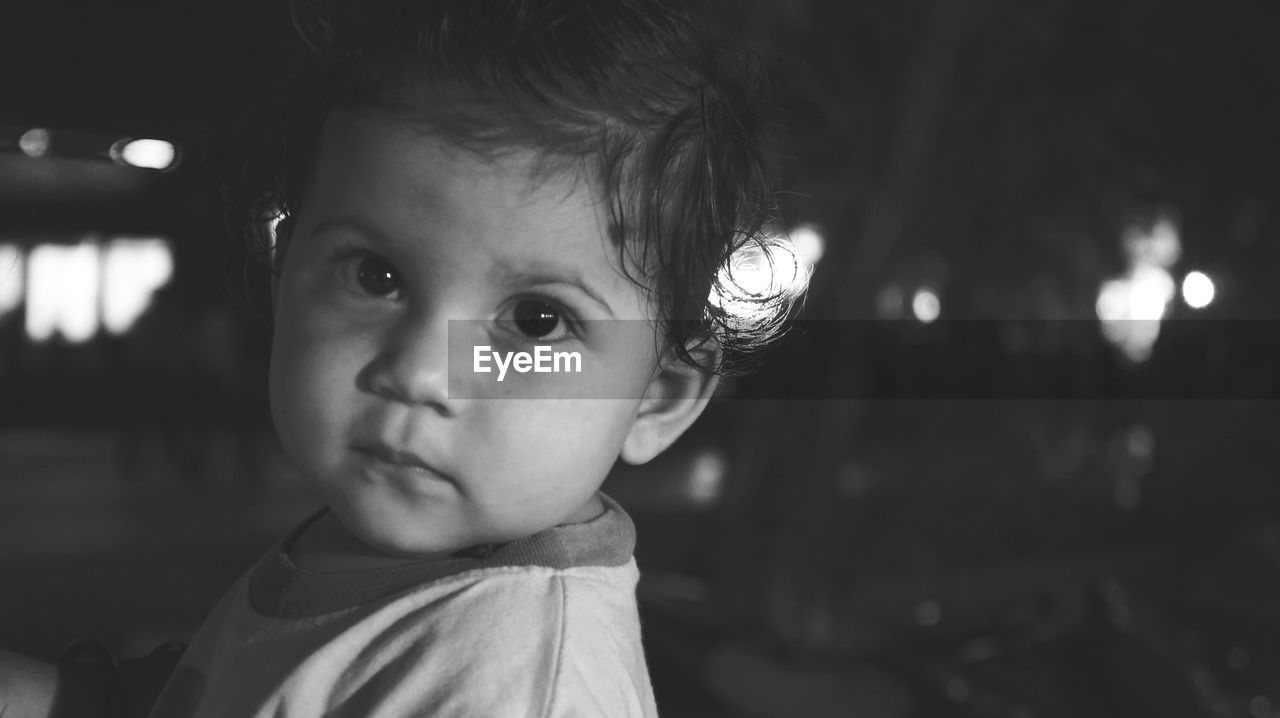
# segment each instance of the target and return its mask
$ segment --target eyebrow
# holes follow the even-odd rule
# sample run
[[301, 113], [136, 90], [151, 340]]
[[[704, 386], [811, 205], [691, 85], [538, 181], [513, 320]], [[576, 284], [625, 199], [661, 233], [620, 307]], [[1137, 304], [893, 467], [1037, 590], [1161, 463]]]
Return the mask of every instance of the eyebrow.
[[504, 264], [500, 264], [490, 272], [501, 276], [505, 279], [528, 285], [547, 284], [564, 284], [569, 285], [579, 290], [598, 304], [608, 313], [611, 318], [616, 318], [612, 309], [599, 293], [593, 290], [590, 286], [577, 272], [567, 271], [558, 267], [553, 268], [544, 266], [522, 267], [517, 268]]
[[393, 244], [388, 236], [384, 234], [375, 226], [355, 218], [340, 217], [334, 219], [330, 219], [320, 222], [309, 231], [314, 234], [335, 230], [343, 230], [355, 232], [384, 245]]

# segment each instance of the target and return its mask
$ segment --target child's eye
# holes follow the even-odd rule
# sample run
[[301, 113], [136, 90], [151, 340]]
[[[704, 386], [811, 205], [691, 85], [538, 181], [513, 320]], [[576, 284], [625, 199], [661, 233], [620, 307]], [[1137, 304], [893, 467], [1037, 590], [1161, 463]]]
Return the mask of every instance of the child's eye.
[[365, 253], [360, 253], [343, 259], [339, 271], [343, 282], [354, 289], [371, 296], [382, 298], [390, 298], [400, 289], [400, 281], [394, 268], [387, 261], [376, 255]]
[[526, 337], [554, 342], [565, 339], [570, 330], [568, 317], [554, 304], [538, 299], [522, 299], [515, 304], [512, 317], [516, 330]]

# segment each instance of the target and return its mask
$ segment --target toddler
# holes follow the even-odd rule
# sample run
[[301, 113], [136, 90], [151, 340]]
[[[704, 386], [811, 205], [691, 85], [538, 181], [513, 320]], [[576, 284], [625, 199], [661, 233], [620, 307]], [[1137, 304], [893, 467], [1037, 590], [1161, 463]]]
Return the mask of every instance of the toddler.
[[[655, 716], [656, 710], [639, 637], [633, 524], [621, 508], [598, 490], [615, 462], [644, 463], [671, 445], [703, 411], [721, 375], [740, 370], [769, 335], [735, 321], [716, 292], [731, 255], [758, 241], [769, 197], [758, 133], [758, 88], [749, 64], [717, 47], [681, 2], [658, 0], [421, 0], [292, 7], [305, 52], [280, 87], [273, 140], [257, 142], [244, 179], [273, 273], [270, 399], [274, 423], [286, 454], [324, 499], [326, 507], [292, 530], [229, 590], [185, 650], [151, 711], [152, 718], [330, 716]], [[518, 354], [537, 355], [539, 346], [576, 359], [575, 371], [527, 371]], [[478, 348], [521, 371], [482, 371]], [[756, 299], [783, 313], [786, 297]]]

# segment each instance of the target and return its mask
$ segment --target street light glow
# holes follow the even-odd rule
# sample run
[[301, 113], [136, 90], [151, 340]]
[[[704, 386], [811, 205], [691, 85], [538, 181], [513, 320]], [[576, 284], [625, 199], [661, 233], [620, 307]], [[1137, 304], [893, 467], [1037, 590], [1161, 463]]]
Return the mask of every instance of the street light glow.
[[111, 149], [111, 157], [117, 161], [140, 168], [160, 170], [168, 169], [173, 165], [176, 158], [176, 149], [173, 144], [166, 141], [154, 139], [126, 139], [116, 143]]

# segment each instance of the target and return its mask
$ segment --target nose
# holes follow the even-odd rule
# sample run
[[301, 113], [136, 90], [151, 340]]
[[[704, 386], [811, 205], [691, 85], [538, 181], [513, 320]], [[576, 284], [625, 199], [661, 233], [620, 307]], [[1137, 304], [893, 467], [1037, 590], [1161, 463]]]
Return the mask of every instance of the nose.
[[410, 312], [403, 315], [383, 329], [377, 340], [378, 350], [359, 376], [360, 389], [388, 400], [409, 405], [431, 407], [442, 413], [452, 413], [455, 402], [450, 402], [448, 382], [448, 322], [438, 315], [421, 312]]

